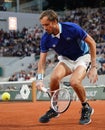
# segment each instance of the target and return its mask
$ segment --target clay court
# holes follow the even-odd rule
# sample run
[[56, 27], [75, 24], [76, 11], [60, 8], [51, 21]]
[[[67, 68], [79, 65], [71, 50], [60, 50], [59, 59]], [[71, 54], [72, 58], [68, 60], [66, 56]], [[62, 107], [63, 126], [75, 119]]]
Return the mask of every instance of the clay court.
[[49, 123], [43, 124], [39, 123], [38, 120], [41, 115], [45, 113], [45, 112], [49, 107], [49, 102], [47, 101], [35, 101], [34, 103], [32, 102], [1, 102], [0, 105], [0, 130], [65, 130], [81, 130], [79, 129], [88, 130], [105, 130], [105, 101], [89, 101], [90, 105], [95, 109], [94, 115], [92, 115], [92, 123], [88, 125], [79, 125], [78, 123], [80, 116], [80, 114], [81, 106], [79, 101], [73, 101], [70, 107], [66, 112], [62, 114], [57, 118], [52, 119]]

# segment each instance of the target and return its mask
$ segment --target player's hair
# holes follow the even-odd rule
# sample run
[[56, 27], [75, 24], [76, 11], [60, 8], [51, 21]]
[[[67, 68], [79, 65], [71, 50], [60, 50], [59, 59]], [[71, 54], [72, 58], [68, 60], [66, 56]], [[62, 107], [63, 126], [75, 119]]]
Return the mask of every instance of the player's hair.
[[55, 19], [58, 23], [58, 16], [56, 12], [52, 10], [46, 10], [42, 12], [39, 18], [40, 20], [44, 17], [47, 16], [48, 18], [48, 20], [53, 21], [55, 21]]

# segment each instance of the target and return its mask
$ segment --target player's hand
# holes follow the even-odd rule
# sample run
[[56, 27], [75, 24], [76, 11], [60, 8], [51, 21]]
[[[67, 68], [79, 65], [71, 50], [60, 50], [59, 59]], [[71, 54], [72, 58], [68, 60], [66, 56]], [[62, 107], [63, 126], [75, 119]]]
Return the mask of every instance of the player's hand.
[[98, 79], [97, 71], [96, 67], [93, 67], [92, 69], [91, 67], [88, 73], [87, 76], [90, 80], [90, 83], [96, 83], [96, 82]]
[[43, 80], [38, 80], [36, 83], [36, 88], [41, 91], [42, 91], [42, 87], [44, 87], [44, 85]]

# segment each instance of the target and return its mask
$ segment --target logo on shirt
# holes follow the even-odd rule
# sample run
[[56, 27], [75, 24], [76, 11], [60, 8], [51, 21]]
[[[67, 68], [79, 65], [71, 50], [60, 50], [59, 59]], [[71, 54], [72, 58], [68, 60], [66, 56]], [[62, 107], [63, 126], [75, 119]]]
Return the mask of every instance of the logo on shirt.
[[67, 41], [71, 41], [69, 40], [72, 38], [68, 37], [66, 39]]
[[57, 46], [54, 44], [51, 46], [54, 48]]

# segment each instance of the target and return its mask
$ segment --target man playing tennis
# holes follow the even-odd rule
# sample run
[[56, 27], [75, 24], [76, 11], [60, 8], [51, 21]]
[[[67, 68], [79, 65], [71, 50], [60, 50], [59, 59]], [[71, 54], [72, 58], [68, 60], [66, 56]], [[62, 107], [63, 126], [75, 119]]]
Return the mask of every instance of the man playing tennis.
[[[82, 86], [82, 81], [85, 77], [87, 75], [90, 80], [90, 82], [95, 83], [97, 80], [96, 58], [96, 44], [92, 37], [88, 34], [78, 25], [74, 23], [69, 22], [65, 22], [59, 23], [57, 14], [52, 10], [47, 10], [43, 12], [42, 12], [40, 16], [40, 20], [41, 24], [46, 32], [44, 34], [42, 37], [40, 45], [40, 57], [38, 65], [38, 79], [36, 85], [39, 90], [44, 85], [43, 82], [43, 78], [45, 71], [46, 59], [47, 53], [49, 50], [51, 48], [56, 51], [59, 56], [58, 55], [59, 62], [56, 66], [52, 73], [50, 81], [50, 87], [51, 91], [53, 91], [59, 88], [59, 83], [62, 78], [68, 75], [71, 75], [70, 80], [70, 84], [78, 96], [81, 102], [82, 106], [81, 117], [79, 123], [82, 124], [88, 124], [92, 121], [90, 117], [93, 112], [93, 110], [89, 104], [87, 102], [86, 98], [86, 94], [83, 84]], [[39, 120], [41, 123], [45, 123], [49, 122], [51, 118], [58, 116], [58, 112], [57, 114], [51, 107]], [[91, 66], [89, 70], [88, 75], [86, 72], [87, 68], [91, 62]]]

